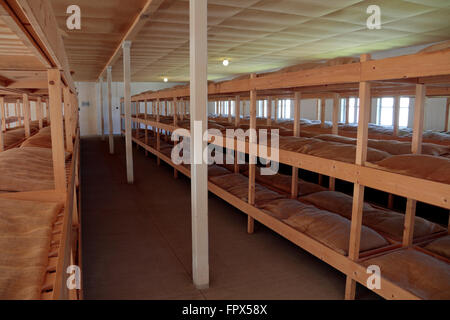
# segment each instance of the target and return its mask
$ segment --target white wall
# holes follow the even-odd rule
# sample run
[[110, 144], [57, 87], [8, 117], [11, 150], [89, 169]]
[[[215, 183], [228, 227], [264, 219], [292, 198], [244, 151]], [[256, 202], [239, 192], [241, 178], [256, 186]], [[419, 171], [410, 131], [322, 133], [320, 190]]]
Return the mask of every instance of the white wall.
[[[78, 91], [80, 111], [80, 131], [82, 136], [101, 135], [101, 120], [100, 97], [100, 87], [99, 83], [91, 82], [77, 82], [76, 85]], [[120, 100], [123, 96], [123, 82], [113, 82], [111, 87], [112, 95], [113, 117], [113, 124], [114, 134], [120, 134]], [[180, 83], [155, 83], [147, 82], [145, 83], [131, 83], [131, 96], [149, 90], [158, 90], [171, 87]], [[103, 95], [104, 125], [105, 133], [106, 135], [109, 131], [107, 83], [103, 81]]]

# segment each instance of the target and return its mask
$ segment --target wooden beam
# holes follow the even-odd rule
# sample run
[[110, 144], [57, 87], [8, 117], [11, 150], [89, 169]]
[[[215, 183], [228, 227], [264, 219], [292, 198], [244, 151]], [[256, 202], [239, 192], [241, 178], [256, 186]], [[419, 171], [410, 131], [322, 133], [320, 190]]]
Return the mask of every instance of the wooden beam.
[[[337, 135], [339, 134], [339, 127], [338, 127], [340, 111], [341, 107], [341, 100], [339, 94], [334, 94], [333, 97], [333, 105], [332, 126], [332, 134]], [[332, 191], [336, 190], [335, 189], [335, 183], [336, 181], [334, 177], [329, 177], [329, 189]]]
[[349, 109], [350, 99], [348, 96], [345, 100], [346, 104], [345, 102], [345, 109], [346, 107], [345, 112], [346, 112], [345, 117], [345, 124], [349, 124]]
[[149, 15], [151, 9], [150, 5], [154, 2], [162, 2], [155, 0], [147, 0], [140, 11], [137, 15], [133, 20], [130, 26], [122, 38], [120, 42], [114, 51], [112, 55], [108, 60], [106, 64], [103, 68], [99, 75], [99, 77], [103, 75], [110, 65], [112, 67], [121, 55], [123, 47], [124, 41], [133, 41], [136, 36], [148, 21]]
[[[368, 82], [360, 82], [360, 105], [359, 120], [357, 132], [357, 144], [355, 165], [364, 165], [367, 159], [368, 129], [371, 111], [371, 84]], [[354, 185], [353, 201], [349, 247], [349, 259], [355, 261], [359, 259], [363, 211], [365, 187], [358, 182], [357, 181]], [[351, 274], [347, 274], [347, 278], [345, 294], [345, 299], [354, 299], [356, 290], [356, 283]], [[361, 55], [361, 61], [366, 61], [370, 60], [370, 55]]]
[[400, 96], [398, 95], [397, 94], [394, 98], [393, 118], [393, 132], [394, 136], [398, 137], [399, 135], [399, 125], [400, 107]]
[[62, 100], [62, 88], [61, 75], [59, 69], [48, 69], [49, 93], [49, 100], [48, 102], [50, 111], [51, 125], [52, 152], [53, 158], [53, 167], [56, 191], [66, 192], [67, 188], [66, 183], [65, 156], [64, 139], [63, 123]]
[[[125, 139], [126, 145], [126, 162], [127, 180], [129, 184], [133, 184], [134, 182], [133, 155], [132, 150], [132, 146], [131, 113], [131, 88], [130, 84], [131, 80], [131, 67], [130, 54], [131, 42], [126, 40], [123, 44], [123, 60], [124, 82], [124, 92], [125, 114], [125, 127], [126, 135]], [[112, 121], [111, 108], [110, 109], [110, 126]], [[110, 87], [110, 76], [108, 76], [108, 84]], [[112, 138], [112, 133], [110, 128], [110, 142]], [[108, 74], [110, 74], [110, 68], [108, 68]]]
[[241, 105], [240, 96], [236, 96], [235, 101], [235, 127], [239, 127], [240, 123]]
[[272, 112], [273, 100], [271, 96], [269, 96], [267, 100], [267, 125], [270, 126], [271, 126], [272, 122]]
[[4, 97], [0, 97], [0, 114], [1, 118], [0, 135], [0, 152], [4, 151], [5, 147], [4, 136], [3, 132], [6, 131], [6, 120], [5, 105], [5, 101]]
[[71, 153], [73, 152], [72, 119], [72, 103], [73, 103], [71, 95], [70, 88], [68, 87], [63, 87], [64, 109], [65, 127], [66, 147], [67, 151]]
[[[294, 131], [293, 133], [294, 137], [300, 137], [300, 124], [301, 102], [301, 93], [299, 92], [295, 92], [294, 105]], [[296, 199], [298, 196], [298, 168], [294, 166], [292, 168], [291, 195], [291, 199]]]
[[42, 98], [40, 97], [38, 97], [36, 104], [36, 111], [39, 124], [39, 129], [42, 129], [43, 127], [43, 109]]
[[100, 96], [100, 106], [101, 124], [101, 137], [104, 142], [105, 139], [105, 133], [104, 123], [105, 125], [104, 116], [104, 110], [103, 91], [103, 77], [101, 77], [99, 78]]
[[[425, 99], [426, 86], [422, 84], [418, 84], [416, 87], [416, 92], [414, 114], [414, 122], [412, 144], [412, 150], [411, 150], [413, 154], [422, 154], [422, 141], [424, 121]], [[408, 197], [406, 206], [405, 217], [405, 222], [403, 235], [403, 239], [402, 243], [403, 247], [409, 247], [413, 244], [414, 230], [414, 225], [416, 213], [416, 209], [417, 201]]]
[[450, 132], [450, 98], [447, 98], [446, 104], [445, 121], [445, 125], [444, 127], [446, 132]]
[[192, 239], [193, 243], [192, 252], [193, 267], [192, 269], [194, 285], [199, 289], [204, 289], [209, 287], [209, 251], [208, 228], [208, 174], [207, 165], [203, 160], [203, 151], [207, 146], [203, 139], [203, 135], [207, 128], [208, 85], [207, 80], [207, 63], [208, 59], [207, 40], [207, 0], [190, 0], [190, 64], [191, 90], [190, 95], [191, 107], [191, 176], [192, 230]]
[[324, 98], [320, 99], [320, 117], [321, 125], [320, 123], [321, 128], [325, 128], [326, 110], [326, 100], [327, 99]]
[[108, 97], [108, 113], [109, 133], [109, 146], [110, 154], [114, 154], [114, 144], [113, 129], [112, 108], [112, 67], [108, 65], [107, 72], [107, 77]]
[[[257, 159], [255, 147], [250, 151], [249, 160], [249, 179], [248, 202], [251, 206], [255, 204], [255, 189], [256, 167], [256, 163]], [[256, 122], [256, 112], [257, 98], [257, 94], [256, 90], [250, 90], [250, 134], [249, 141], [250, 145], [257, 143]], [[253, 235], [254, 231], [254, 219], [248, 215], [248, 233]], [[251, 74], [251, 79], [256, 78], [256, 74]]]
[[30, 103], [28, 94], [23, 94], [23, 109], [24, 119], [25, 137], [28, 138], [29, 138], [31, 134], [31, 130], [30, 126], [31, 116]]

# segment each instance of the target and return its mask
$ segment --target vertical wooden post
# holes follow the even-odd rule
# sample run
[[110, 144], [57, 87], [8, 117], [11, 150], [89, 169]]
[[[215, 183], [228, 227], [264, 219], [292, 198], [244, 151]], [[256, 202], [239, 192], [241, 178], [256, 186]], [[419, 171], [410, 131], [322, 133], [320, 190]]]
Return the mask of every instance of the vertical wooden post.
[[[359, 86], [360, 103], [359, 122], [357, 133], [357, 144], [355, 164], [362, 166], [366, 163], [367, 156], [368, 127], [371, 111], [371, 84], [368, 82], [361, 82]], [[354, 187], [353, 203], [351, 225], [349, 245], [349, 253], [348, 257], [355, 262], [359, 258], [361, 234], [365, 186], [355, 182]], [[355, 298], [356, 284], [350, 273], [348, 274], [346, 284], [345, 297], [347, 300]], [[370, 55], [361, 55], [361, 61], [366, 61], [370, 60]]]
[[36, 107], [38, 121], [39, 123], [39, 129], [42, 129], [43, 127], [43, 110], [42, 99], [43, 98], [39, 97], [37, 99], [37, 109]]
[[[339, 134], [339, 130], [338, 126], [340, 111], [341, 104], [341, 100], [339, 94], [338, 95], [337, 93], [333, 95], [333, 106], [332, 127], [332, 134], [337, 135]], [[333, 177], [329, 177], [329, 189], [332, 191], [336, 190], [335, 189], [335, 183], [336, 179]]]
[[349, 124], [349, 109], [350, 99], [348, 96], [345, 100], [345, 124]]
[[15, 109], [15, 114], [17, 119], [15, 125], [15, 127], [20, 126], [21, 126], [20, 108], [20, 100], [18, 99], [16, 100]]
[[49, 99], [48, 103], [50, 111], [51, 127], [52, 150], [54, 178], [55, 182], [55, 188], [57, 191], [66, 192], [67, 187], [66, 184], [65, 155], [64, 140], [63, 123], [62, 100], [62, 90], [61, 75], [59, 69], [49, 69], [47, 72], [48, 76], [49, 90]]
[[[145, 125], [145, 137], [144, 139], [145, 145], [148, 145], [148, 123], [147, 125], [148, 118], [148, 102], [149, 101], [145, 100], [145, 111], [144, 115]], [[148, 151], [149, 150], [145, 149], [145, 155], [148, 156]]]
[[72, 101], [70, 90], [70, 88], [66, 87], [63, 88], [64, 110], [65, 127], [66, 145], [66, 150], [69, 152], [73, 152], [73, 146], [72, 127], [71, 129], [72, 121], [71, 117], [72, 113]]
[[396, 137], [398, 137], [399, 133], [399, 123], [400, 105], [400, 95], [399, 97], [398, 95], [394, 97], [393, 119], [393, 135]]
[[271, 126], [272, 122], [272, 102], [273, 100], [271, 96], [268, 97], [267, 106], [267, 125], [270, 126]]
[[[131, 41], [125, 41], [122, 46], [123, 48], [123, 62], [124, 84], [124, 97], [125, 113], [126, 143], [126, 158], [127, 180], [129, 184], [134, 183], [133, 158], [132, 147], [131, 116], [131, 89], [130, 85], [131, 77], [131, 70], [130, 53]], [[109, 121], [112, 122], [112, 116]]]
[[112, 67], [108, 65], [107, 69], [107, 73], [108, 91], [108, 102], [109, 130], [109, 142], [110, 154], [114, 154], [114, 146], [113, 129], [112, 108]]
[[197, 288], [202, 289], [209, 287], [209, 251], [208, 228], [208, 176], [207, 165], [203, 160], [203, 151], [206, 147], [206, 143], [203, 140], [204, 131], [207, 130], [207, 103], [208, 99], [207, 72], [207, 0], [190, 0], [190, 69], [191, 81], [190, 92], [192, 105], [191, 116], [191, 158], [193, 161], [191, 168], [192, 217], [193, 261], [193, 280]]
[[275, 99], [274, 114], [274, 121], [277, 122], [278, 120], [278, 114], [279, 102], [278, 98]]
[[104, 110], [103, 91], [103, 77], [100, 77], [99, 81], [100, 91], [100, 104], [101, 122], [101, 136], [103, 141], [105, 140], [104, 127], [104, 122], [105, 124], [104, 117]]
[[[412, 154], [422, 154], [422, 141], [424, 121], [425, 96], [426, 90], [425, 85], [419, 83], [416, 87], [416, 92], [414, 114], [414, 122], [412, 144]], [[403, 247], [410, 247], [413, 242], [414, 230], [414, 226], [416, 211], [416, 207], [417, 201], [412, 199], [407, 199], [407, 203], [406, 207], [404, 228], [403, 239], [402, 243]]]
[[[294, 101], [294, 131], [293, 133], [294, 137], [300, 137], [300, 123], [301, 101], [301, 93], [299, 92], [295, 92]], [[298, 168], [296, 167], [292, 167], [292, 172], [291, 193], [291, 198], [295, 200], [298, 196]]]
[[[252, 146], [257, 143], [256, 124], [256, 117], [257, 97], [257, 93], [255, 88], [250, 91], [250, 126], [249, 149], [249, 183], [248, 202], [251, 206], [255, 204], [255, 185], [256, 165], [257, 155], [253, 153], [258, 150]], [[247, 230], [249, 234], [254, 233], [254, 219], [250, 216], [248, 216], [248, 226]], [[257, 78], [255, 74], [251, 74], [251, 79]]]
[[319, 101], [321, 101], [320, 106], [320, 114], [321, 128], [325, 128], [326, 105], [326, 100], [327, 99], [323, 98]]
[[[174, 97], [173, 104], [173, 123], [174, 127], [177, 127], [178, 115], [178, 101], [176, 97]], [[176, 168], [174, 168], [174, 178], [177, 179], [178, 179], [178, 172]], [[177, 144], [177, 142], [174, 142], [175, 147]]]
[[450, 132], [450, 98], [447, 98], [446, 105], [445, 119], [445, 123], [444, 128], [446, 132]]
[[4, 140], [4, 133], [2, 132], [6, 131], [6, 120], [5, 105], [5, 101], [4, 97], [0, 97], [0, 114], [1, 118], [0, 135], [0, 152], [4, 151], [5, 147]]
[[231, 100], [229, 100], [227, 101], [228, 105], [228, 123], [230, 124], [232, 123], [232, 119], [231, 106], [232, 105]]
[[239, 127], [240, 123], [241, 105], [240, 96], [236, 96], [235, 101], [235, 127]]
[[[159, 154], [160, 151], [160, 143], [161, 143], [160, 139], [161, 131], [159, 127], [157, 127], [157, 135], [156, 148]], [[160, 121], [160, 103], [159, 97], [156, 102], [156, 107], [157, 109], [156, 120], [158, 124]], [[158, 153], [157, 160], [157, 165], [160, 166], [160, 158]]]
[[30, 111], [30, 105], [29, 98], [28, 94], [23, 94], [23, 106], [24, 122], [25, 136], [26, 138], [30, 137], [31, 134], [30, 121], [31, 116]]

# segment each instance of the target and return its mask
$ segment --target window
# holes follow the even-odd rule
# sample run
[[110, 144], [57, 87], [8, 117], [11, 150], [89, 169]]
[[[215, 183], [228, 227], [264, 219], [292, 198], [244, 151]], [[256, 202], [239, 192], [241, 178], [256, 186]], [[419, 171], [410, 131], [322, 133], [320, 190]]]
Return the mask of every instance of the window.
[[358, 99], [354, 98], [350, 98], [349, 101], [349, 123], [356, 123], [358, 122], [359, 114], [359, 97]]
[[292, 115], [291, 108], [291, 100], [289, 99], [285, 100], [281, 100], [279, 101], [278, 112], [278, 118], [281, 119], [291, 119], [291, 113]]
[[349, 106], [346, 106], [346, 99], [340, 99], [340, 115], [339, 122], [344, 123], [345, 123], [346, 112], [346, 108]]
[[400, 104], [399, 121], [399, 127], [403, 128], [408, 127], [409, 111], [410, 102], [410, 98], [406, 97], [402, 97], [400, 100]]
[[386, 97], [388, 98], [384, 98], [378, 99], [378, 108], [377, 123], [378, 125], [387, 126], [393, 126], [393, 122], [394, 102], [394, 98], [392, 97]]

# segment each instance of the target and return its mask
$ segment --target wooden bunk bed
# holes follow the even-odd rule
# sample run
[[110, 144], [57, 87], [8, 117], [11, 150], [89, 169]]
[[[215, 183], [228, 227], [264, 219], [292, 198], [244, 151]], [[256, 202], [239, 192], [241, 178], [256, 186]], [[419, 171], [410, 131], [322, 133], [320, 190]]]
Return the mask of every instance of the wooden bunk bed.
[[[345, 299], [354, 299], [356, 282], [368, 287], [367, 267], [374, 264], [381, 265], [381, 288], [372, 290], [386, 299], [448, 299], [450, 295], [450, 265], [445, 257], [448, 229], [422, 220], [414, 215], [417, 201], [450, 210], [450, 190], [448, 157], [440, 157], [448, 153], [448, 142], [431, 146], [423, 144], [424, 96], [450, 96], [450, 49], [446, 49], [372, 61], [369, 55], [362, 55], [360, 61], [337, 65], [326, 65], [318, 68], [243, 77], [220, 83], [210, 83], [208, 87], [209, 100], [227, 101], [236, 100], [236, 114], [241, 114], [241, 102], [249, 98], [249, 121], [236, 117], [210, 118], [209, 126], [223, 131], [227, 128], [277, 128], [276, 114], [260, 121], [256, 119], [257, 97], [266, 97], [269, 101], [294, 96], [294, 121], [281, 135], [279, 148], [268, 147], [270, 155], [279, 154], [278, 162], [292, 167], [290, 193], [264, 186], [255, 164], [247, 165], [248, 170], [242, 170], [237, 163], [228, 168], [229, 174], [215, 168], [210, 168], [209, 190], [248, 215], [248, 232], [253, 233], [255, 219], [332, 266], [347, 276]], [[147, 92], [131, 97], [133, 114], [128, 120], [123, 114], [122, 119], [133, 123], [133, 142], [173, 167], [175, 176], [180, 172], [190, 177], [190, 166], [172, 163], [169, 137], [176, 129], [185, 128], [188, 136], [190, 125], [186, 105], [189, 100], [189, 87], [181, 86], [155, 92]], [[412, 148], [410, 153], [393, 155], [372, 147], [378, 142], [369, 139], [371, 96], [407, 95], [416, 97], [413, 133], [409, 143], [403, 143], [402, 148]], [[332, 135], [318, 139], [303, 136], [300, 121], [300, 101], [307, 98], [334, 99]], [[317, 199], [301, 194], [303, 188], [298, 176], [299, 168], [330, 177], [333, 191], [335, 178], [354, 184], [353, 197], [345, 197], [336, 192], [330, 194], [342, 202], [342, 213], [324, 204], [330, 195], [321, 190], [310, 194]], [[345, 137], [339, 127], [338, 114], [339, 97], [360, 97], [360, 111], [356, 139], [338, 142], [329, 140]], [[401, 216], [384, 208], [378, 208], [364, 202], [365, 187], [408, 198], [406, 212]], [[323, 150], [348, 150], [346, 157], [336, 157], [326, 153], [304, 151], [299, 145], [310, 145], [318, 140]], [[210, 134], [210, 143], [237, 152], [235, 136], [230, 138]], [[339, 233], [338, 242], [317, 230], [308, 230], [307, 216], [317, 219], [314, 223], [320, 224], [333, 234]], [[257, 157], [258, 141], [251, 137], [245, 141], [245, 153], [250, 157]], [[439, 162], [442, 166], [431, 165], [423, 172], [417, 171], [416, 162], [423, 159]], [[388, 140], [400, 140], [395, 127]], [[384, 226], [379, 220], [380, 214], [390, 219]], [[325, 124], [323, 115], [318, 126], [323, 128]], [[145, 112], [141, 114], [141, 102], [145, 103]], [[322, 115], [326, 104], [321, 103]], [[421, 156], [422, 150], [431, 154]], [[333, 223], [341, 227], [332, 229]], [[404, 267], [404, 274], [398, 273]]]
[[[16, 51], [0, 50], [0, 59], [3, 69], [0, 69], [0, 105], [2, 109], [2, 133], [8, 133], [5, 103], [22, 98], [24, 138], [12, 145], [8, 145], [0, 154], [0, 228], [1, 232], [0, 243], [2, 253], [0, 257], [0, 300], [45, 300], [82, 299], [82, 292], [79, 286], [68, 287], [67, 281], [71, 275], [75, 275], [77, 280], [81, 276], [73, 266], [81, 266], [79, 194], [79, 135], [77, 94], [69, 70], [62, 41], [57, 31], [55, 18], [47, 1], [1, 1], [0, 3], [0, 22], [6, 43], [10, 38]], [[36, 101], [37, 120], [31, 122], [30, 109], [30, 100]], [[42, 101], [47, 102], [47, 112], [44, 118]]]

